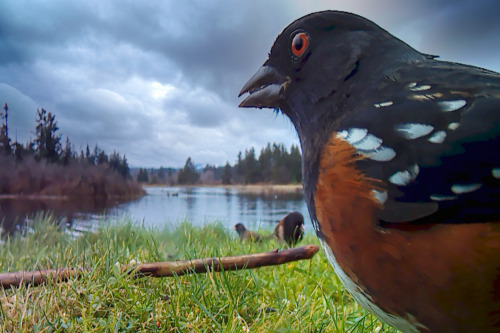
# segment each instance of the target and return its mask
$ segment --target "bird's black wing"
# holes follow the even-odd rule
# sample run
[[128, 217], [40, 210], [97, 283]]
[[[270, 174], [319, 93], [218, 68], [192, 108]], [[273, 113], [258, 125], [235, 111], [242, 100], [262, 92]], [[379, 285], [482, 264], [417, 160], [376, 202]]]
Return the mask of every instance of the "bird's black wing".
[[500, 75], [483, 69], [451, 63], [430, 60], [426, 63], [406, 69], [394, 70], [386, 74], [385, 78], [376, 89], [362, 91], [357, 98], [360, 102], [340, 123], [339, 135], [351, 143], [359, 153], [368, 157], [359, 162], [359, 166], [368, 176], [382, 181], [383, 187], [374, 191], [374, 196], [384, 205], [379, 217], [382, 222], [393, 223], [407, 222], [416, 223], [466, 223], [492, 221], [500, 221]]

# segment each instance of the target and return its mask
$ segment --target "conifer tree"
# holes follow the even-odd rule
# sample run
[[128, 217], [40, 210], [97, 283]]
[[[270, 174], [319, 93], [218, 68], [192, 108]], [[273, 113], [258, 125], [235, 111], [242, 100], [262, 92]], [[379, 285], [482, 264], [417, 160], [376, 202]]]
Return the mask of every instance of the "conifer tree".
[[57, 133], [58, 129], [57, 122], [54, 115], [42, 108], [41, 110], [37, 110], [36, 126], [35, 133], [36, 137], [34, 142], [35, 146], [35, 155], [38, 160], [44, 159], [49, 162], [58, 162], [61, 152], [61, 143], [60, 145], [61, 135]]
[[226, 185], [231, 184], [232, 173], [232, 169], [228, 161], [226, 164], [223, 169], [223, 171], [221, 177], [222, 183]]
[[199, 174], [196, 170], [190, 156], [186, 161], [185, 166], [179, 171], [178, 176], [178, 183], [181, 184], [193, 184], [197, 182], [199, 178]]
[[6, 102], [3, 107], [4, 111], [4, 113], [0, 113], [1, 119], [5, 120], [0, 128], [0, 152], [5, 153], [3, 154], [10, 155], [12, 152], [12, 148], [10, 145], [10, 141], [11, 141], [8, 135], [8, 106]]

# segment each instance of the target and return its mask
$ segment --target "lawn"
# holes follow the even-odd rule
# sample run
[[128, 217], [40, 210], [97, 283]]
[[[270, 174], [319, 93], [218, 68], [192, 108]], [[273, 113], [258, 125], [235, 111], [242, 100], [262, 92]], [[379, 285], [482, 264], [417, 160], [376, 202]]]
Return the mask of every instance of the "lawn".
[[[171, 278], [135, 278], [119, 269], [122, 264], [208, 257], [218, 257], [268, 251], [280, 245], [272, 241], [257, 244], [241, 243], [234, 232], [217, 223], [195, 228], [186, 222], [174, 227], [159, 229], [148, 229], [128, 221], [112, 226], [104, 226], [94, 233], [75, 238], [62, 230], [47, 218], [40, 218], [26, 236], [14, 235], [0, 244], [0, 272], [8, 272], [70, 266], [89, 267], [92, 271], [80, 278], [61, 283], [50, 283], [42, 286], [0, 290], [0, 331], [11, 332], [253, 332], [397, 332], [392, 327], [383, 324], [359, 306], [340, 284], [321, 249], [312, 259], [258, 269], [179, 276]], [[309, 233], [301, 244], [318, 244], [317, 238]]]

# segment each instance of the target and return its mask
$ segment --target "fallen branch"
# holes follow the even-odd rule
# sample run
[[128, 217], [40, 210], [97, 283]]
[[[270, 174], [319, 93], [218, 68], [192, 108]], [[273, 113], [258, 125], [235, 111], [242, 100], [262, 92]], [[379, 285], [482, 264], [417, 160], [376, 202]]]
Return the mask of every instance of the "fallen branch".
[[[281, 251], [273, 251], [261, 253], [217, 258], [216, 257], [177, 261], [172, 261], [140, 264], [135, 267], [123, 267], [123, 270], [127, 270], [136, 277], [148, 276], [153, 277], [166, 277], [177, 276], [194, 273], [205, 273], [209, 271], [215, 272], [254, 268], [277, 265], [299, 260], [310, 259], [320, 249], [315, 245], [308, 245]], [[72, 278], [77, 278], [91, 270], [87, 268], [60, 268], [58, 269], [49, 269], [33, 271], [24, 271], [9, 273], [0, 273], [0, 285], [5, 288], [16, 287], [29, 284], [35, 286], [43, 283], [47, 281], [60, 282], [66, 281]]]

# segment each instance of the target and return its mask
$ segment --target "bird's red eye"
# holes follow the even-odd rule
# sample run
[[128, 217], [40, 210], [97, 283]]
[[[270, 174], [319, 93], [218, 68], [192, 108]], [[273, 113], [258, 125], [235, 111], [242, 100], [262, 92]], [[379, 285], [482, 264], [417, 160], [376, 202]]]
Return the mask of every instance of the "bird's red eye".
[[309, 36], [304, 32], [300, 32], [296, 33], [292, 40], [291, 47], [292, 52], [294, 56], [298, 57], [302, 56], [305, 52], [309, 44]]

